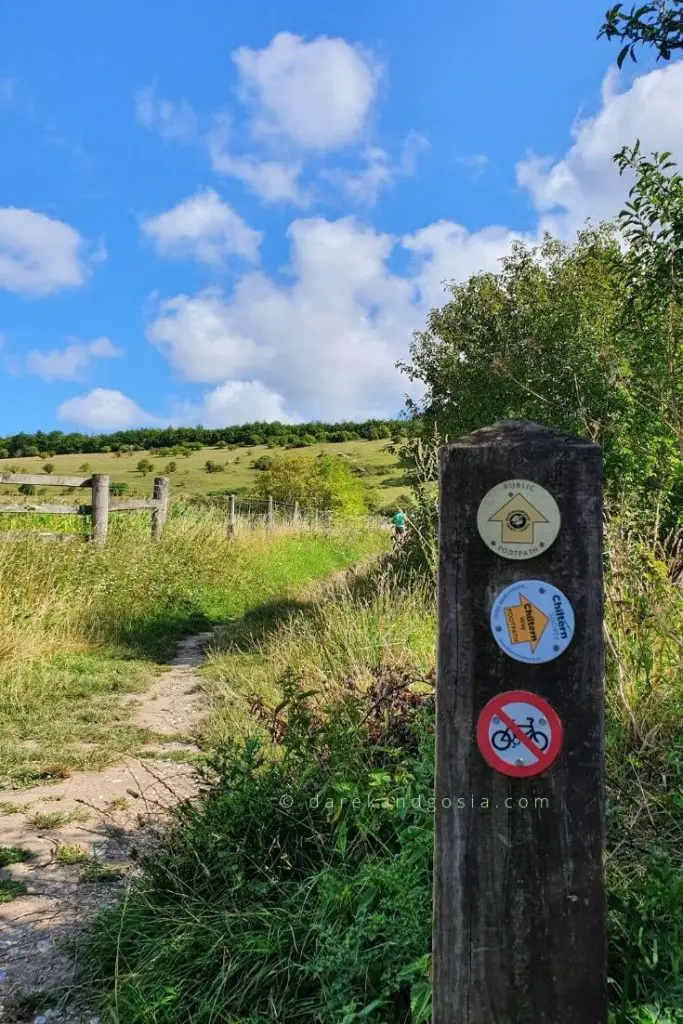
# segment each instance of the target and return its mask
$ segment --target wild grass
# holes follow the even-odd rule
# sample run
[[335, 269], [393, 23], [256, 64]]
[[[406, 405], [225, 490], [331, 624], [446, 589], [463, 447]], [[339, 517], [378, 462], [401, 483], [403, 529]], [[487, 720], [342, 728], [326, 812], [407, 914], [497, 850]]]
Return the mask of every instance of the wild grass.
[[130, 715], [120, 696], [145, 689], [159, 668], [168, 661], [179, 637], [245, 616], [249, 610], [277, 601], [293, 601], [296, 590], [314, 579], [342, 569], [386, 544], [384, 536], [365, 527], [338, 528], [328, 532], [282, 528], [271, 531], [243, 531], [233, 543], [226, 539], [224, 517], [209, 510], [187, 509], [171, 517], [161, 542], [150, 541], [148, 516], [117, 516], [108, 543], [100, 549], [81, 543], [59, 544], [30, 539], [0, 543], [0, 684], [4, 698], [0, 704], [0, 786], [25, 784], [41, 778], [62, 777], [74, 769], [98, 768], [147, 742], [148, 734], [132, 725]]
[[[84, 955], [91, 987], [112, 1021], [204, 1024], [222, 1018], [237, 1024], [315, 1020], [322, 1024], [428, 1022], [431, 897], [431, 817], [393, 799], [431, 789], [433, 767], [429, 701], [414, 711], [418, 693], [428, 691], [434, 655], [435, 621], [432, 592], [380, 586], [374, 593], [354, 584], [321, 603], [312, 602], [267, 619], [256, 617], [223, 629], [206, 675], [215, 707], [207, 741], [221, 744], [204, 802], [182, 811], [167, 843], [120, 906], [101, 918]], [[609, 928], [611, 995], [610, 1024], [680, 1024], [683, 999], [683, 877], [679, 868], [683, 840], [683, 602], [673, 559], [614, 526], [609, 535], [606, 584]]]

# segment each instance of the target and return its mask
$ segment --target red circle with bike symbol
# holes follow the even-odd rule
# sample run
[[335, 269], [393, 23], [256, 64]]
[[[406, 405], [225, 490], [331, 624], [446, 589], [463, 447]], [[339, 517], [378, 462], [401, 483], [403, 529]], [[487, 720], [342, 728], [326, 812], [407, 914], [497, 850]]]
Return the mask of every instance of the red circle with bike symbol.
[[553, 708], [544, 698], [527, 691], [514, 690], [500, 694], [488, 702], [480, 714], [477, 726], [477, 741], [480, 752], [490, 766], [505, 775], [516, 777], [532, 777], [542, 774], [553, 764], [562, 749], [563, 739], [563, 728], [561, 720]]

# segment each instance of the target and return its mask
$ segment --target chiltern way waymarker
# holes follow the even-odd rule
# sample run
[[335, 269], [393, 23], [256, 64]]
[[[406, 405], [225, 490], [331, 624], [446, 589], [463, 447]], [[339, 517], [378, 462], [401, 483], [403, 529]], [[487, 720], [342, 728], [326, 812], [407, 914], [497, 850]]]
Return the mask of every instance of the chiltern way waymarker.
[[512, 479], [501, 483], [489, 490], [480, 503], [477, 516], [477, 524], [480, 535], [486, 544], [500, 556], [511, 559], [528, 559], [543, 553], [556, 539], [560, 526], [560, 512], [554, 498], [547, 490], [529, 480]]
[[564, 594], [549, 583], [537, 580], [525, 580], [510, 585], [497, 597], [491, 610], [490, 623], [494, 638], [503, 651], [517, 661], [534, 664], [549, 662], [563, 653], [572, 641], [575, 623], [573, 608]]
[[533, 777], [546, 771], [556, 759], [562, 748], [563, 730], [562, 723], [552, 706], [540, 696], [523, 690], [512, 690], [499, 695], [488, 702], [479, 716], [477, 728], [477, 741], [480, 752], [488, 764], [502, 774], [517, 777]]

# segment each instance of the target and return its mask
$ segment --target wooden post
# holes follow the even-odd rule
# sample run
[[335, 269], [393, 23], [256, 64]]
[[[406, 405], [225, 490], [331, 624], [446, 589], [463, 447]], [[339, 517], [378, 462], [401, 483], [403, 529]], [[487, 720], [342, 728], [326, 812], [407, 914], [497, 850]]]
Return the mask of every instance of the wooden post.
[[153, 540], [158, 540], [162, 533], [167, 519], [169, 503], [170, 489], [170, 481], [168, 477], [158, 477], [154, 479], [153, 495], [153, 499], [160, 503], [152, 512], [152, 520], [151, 535]]
[[92, 493], [92, 540], [95, 545], [100, 545], [105, 542], [108, 534], [109, 510], [109, 488], [110, 478], [108, 474], [93, 474], [91, 479]]
[[229, 539], [234, 539], [235, 535], [236, 520], [235, 505], [235, 495], [230, 493], [228, 500], [228, 516], [227, 533]]
[[293, 511], [293, 524], [296, 525], [299, 523], [299, 502], [295, 500]]
[[[606, 940], [603, 864], [604, 830], [604, 788], [602, 592], [602, 468], [600, 448], [586, 441], [561, 435], [533, 423], [510, 422], [474, 432], [442, 450], [441, 471], [433, 970], [433, 1024], [605, 1024], [607, 1019]], [[489, 730], [477, 736], [478, 719], [489, 700], [514, 689], [544, 697], [562, 722], [564, 735], [559, 757], [536, 777], [518, 777], [491, 766], [480, 751], [488, 743], [504, 750], [506, 735], [513, 766], [535, 757], [533, 742], [484, 714]], [[521, 493], [523, 480], [546, 489], [557, 503], [561, 519], [556, 539], [535, 548], [535, 557], [500, 557], [505, 536], [525, 528], [524, 517], [484, 516], [490, 529], [488, 542], [478, 532], [478, 507], [489, 490], [508, 480], [520, 486], [503, 489], [511, 496]], [[525, 635], [528, 593], [519, 599], [519, 612], [497, 600], [509, 585], [545, 581], [563, 593], [573, 607], [576, 628], [569, 644], [557, 633], [558, 619], [533, 618]], [[535, 643], [545, 651], [542, 664], [516, 660]], [[515, 655], [506, 653], [494, 636], [491, 612], [504, 612], [498, 631]], [[531, 634], [552, 629], [545, 638]], [[527, 489], [532, 506], [538, 498]]]
[[272, 528], [274, 519], [273, 504], [273, 499], [272, 495], [268, 495], [268, 499], [266, 519], [266, 524], [267, 528]]

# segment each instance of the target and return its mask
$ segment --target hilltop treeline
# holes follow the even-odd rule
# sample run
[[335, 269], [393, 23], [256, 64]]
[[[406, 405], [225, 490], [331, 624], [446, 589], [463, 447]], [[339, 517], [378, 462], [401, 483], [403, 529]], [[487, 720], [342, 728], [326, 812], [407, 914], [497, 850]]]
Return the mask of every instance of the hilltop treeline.
[[355, 440], [374, 440], [411, 435], [417, 428], [418, 420], [395, 419], [387, 420], [371, 419], [362, 423], [346, 422], [331, 424], [312, 422], [301, 424], [285, 424], [278, 422], [261, 422], [220, 428], [190, 427], [143, 428], [124, 430], [113, 433], [91, 435], [78, 432], [66, 433], [61, 431], [22, 433], [0, 438], [0, 458], [28, 457], [42, 455], [75, 454], [93, 454], [121, 450], [148, 450], [181, 447], [208, 447], [218, 445], [252, 446], [262, 444], [294, 445]]

